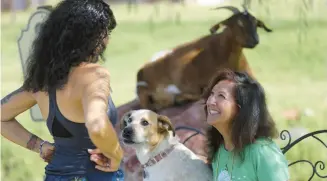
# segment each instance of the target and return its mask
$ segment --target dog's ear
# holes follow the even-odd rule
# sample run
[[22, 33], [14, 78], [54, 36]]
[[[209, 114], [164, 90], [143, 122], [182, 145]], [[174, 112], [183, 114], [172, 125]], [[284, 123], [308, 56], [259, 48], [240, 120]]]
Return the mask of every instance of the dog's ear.
[[173, 136], [175, 136], [175, 131], [173, 126], [170, 120], [167, 116], [162, 115], [158, 115], [158, 123], [159, 131], [162, 132], [168, 132], [170, 129], [173, 133]]
[[124, 129], [126, 127], [126, 123], [128, 120], [128, 118], [129, 120], [133, 111], [128, 111], [130, 112], [126, 112], [122, 117], [120, 121], [120, 130]]

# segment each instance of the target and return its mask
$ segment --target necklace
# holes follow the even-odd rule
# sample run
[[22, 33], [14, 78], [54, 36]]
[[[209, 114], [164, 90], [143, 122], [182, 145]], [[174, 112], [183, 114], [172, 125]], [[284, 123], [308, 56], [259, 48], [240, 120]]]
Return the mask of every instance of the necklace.
[[[216, 163], [217, 167], [217, 176], [216, 180], [218, 181], [219, 173], [219, 164], [220, 160], [219, 162], [220, 154], [220, 149], [221, 149], [219, 146], [218, 153], [218, 158], [216, 159], [217, 165]], [[230, 174], [231, 172], [231, 177], [230, 177], [232, 181], [232, 174], [234, 163], [234, 152], [231, 154], [233, 154], [232, 161], [232, 168]], [[230, 156], [229, 154], [227, 161], [225, 165], [225, 168], [224, 168], [228, 173], [228, 169], [227, 165], [229, 161]]]

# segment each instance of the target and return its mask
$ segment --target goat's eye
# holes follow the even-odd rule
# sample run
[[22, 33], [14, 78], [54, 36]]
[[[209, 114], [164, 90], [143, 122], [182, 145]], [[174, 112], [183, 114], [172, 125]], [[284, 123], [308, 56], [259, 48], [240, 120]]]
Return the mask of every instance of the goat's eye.
[[143, 119], [141, 122], [142, 127], [143, 126], [145, 126], [149, 125], [149, 122]]
[[244, 26], [242, 21], [240, 20], [237, 21], [237, 22], [239, 26], [243, 27]]

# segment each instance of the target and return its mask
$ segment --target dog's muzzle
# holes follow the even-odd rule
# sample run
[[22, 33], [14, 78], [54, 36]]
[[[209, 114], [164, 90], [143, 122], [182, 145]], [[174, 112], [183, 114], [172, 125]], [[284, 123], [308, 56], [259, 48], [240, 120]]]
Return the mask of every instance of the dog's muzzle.
[[130, 143], [128, 144], [134, 143], [133, 139], [134, 131], [132, 127], [127, 127], [123, 129], [122, 135], [123, 141], [126, 143]]

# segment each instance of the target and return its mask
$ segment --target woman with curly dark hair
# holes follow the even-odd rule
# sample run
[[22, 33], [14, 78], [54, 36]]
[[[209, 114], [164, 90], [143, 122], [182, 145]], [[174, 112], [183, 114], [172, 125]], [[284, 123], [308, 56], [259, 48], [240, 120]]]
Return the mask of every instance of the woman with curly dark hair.
[[244, 181], [285, 181], [289, 179], [288, 164], [282, 152], [272, 139], [277, 135], [277, 130], [274, 122], [267, 108], [264, 89], [260, 84], [245, 73], [235, 72], [228, 70], [224, 70], [217, 73], [210, 82], [204, 94], [204, 98], [206, 101], [205, 109], [207, 122], [210, 125], [207, 133], [209, 150], [208, 159], [212, 164], [214, 180], [219, 181], [241, 180]]
[[[110, 95], [110, 83], [108, 71], [98, 63], [108, 43], [110, 32], [116, 27], [116, 21], [110, 6], [101, 0], [64, 0], [57, 5], [42, 25], [39, 34], [33, 44], [32, 50], [27, 65], [27, 73], [22, 87], [11, 93], [1, 100], [1, 135], [14, 143], [38, 153], [48, 164], [45, 169], [46, 175], [45, 181], [58, 180], [85, 180], [92, 181], [123, 180], [123, 174], [120, 168], [123, 152], [112, 124], [117, 121], [117, 113]], [[54, 144], [50, 143], [40, 138], [28, 131], [14, 118], [36, 104], [38, 105], [47, 124], [49, 130], [54, 139]]]

